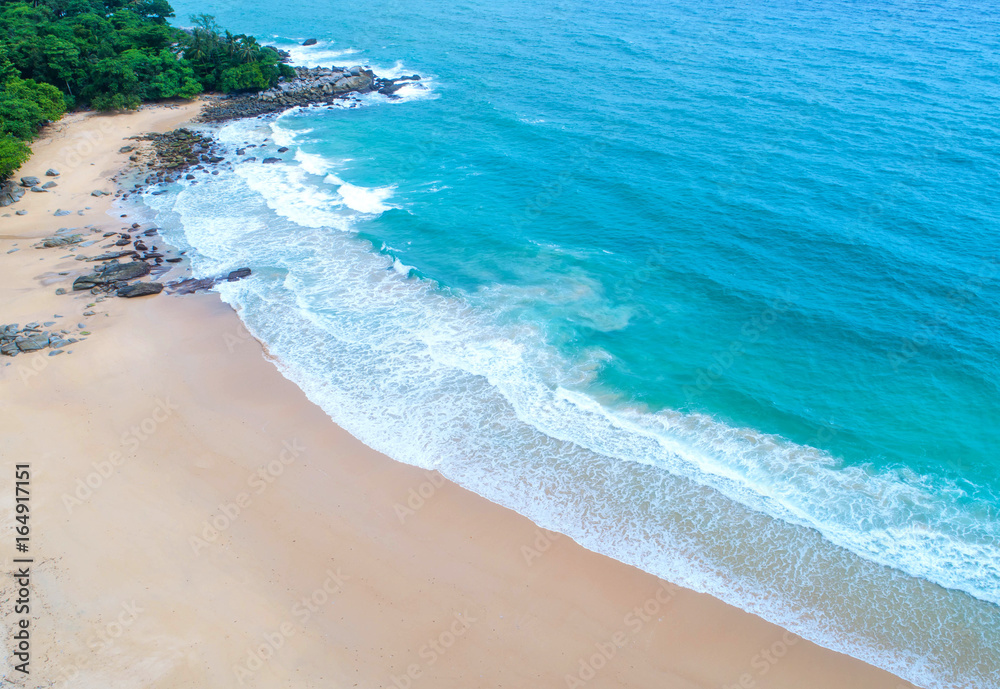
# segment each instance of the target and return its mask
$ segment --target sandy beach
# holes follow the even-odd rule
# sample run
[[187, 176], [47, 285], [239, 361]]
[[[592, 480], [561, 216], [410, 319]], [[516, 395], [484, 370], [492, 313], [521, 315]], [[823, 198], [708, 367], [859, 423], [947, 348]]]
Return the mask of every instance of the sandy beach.
[[[65, 226], [117, 231], [134, 221], [110, 212], [113, 196], [92, 197], [92, 190], [115, 191], [111, 178], [127, 163], [126, 136], [175, 128], [195, 116], [199, 102], [110, 116], [74, 113], [46, 129], [18, 177], [58, 169], [57, 187], [0, 210], [0, 323], [57, 322], [51, 327], [92, 333], [57, 357], [47, 351], [0, 358], [0, 432], [3, 461], [0, 488], [5, 573], [14, 572], [14, 464], [31, 464], [30, 674], [19, 673], [7, 642], [0, 672], [6, 682], [25, 687], [367, 687], [427, 688], [560, 687], [895, 689], [912, 686], [891, 674], [812, 644], [752, 615], [591, 552], [435, 475], [377, 454], [337, 426], [279, 372], [230, 307], [211, 294], [102, 300], [70, 291], [72, 280], [90, 269], [63, 248], [37, 250], [31, 244]], [[5, 639], [13, 638], [15, 578], [3, 578]]]

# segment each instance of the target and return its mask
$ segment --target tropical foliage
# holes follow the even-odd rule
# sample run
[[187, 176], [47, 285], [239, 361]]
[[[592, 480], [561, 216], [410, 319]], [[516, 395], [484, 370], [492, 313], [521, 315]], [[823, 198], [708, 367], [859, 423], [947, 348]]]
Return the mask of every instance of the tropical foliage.
[[136, 109], [142, 102], [173, 98], [192, 98], [204, 90], [234, 92], [264, 89], [274, 85], [280, 76], [293, 77], [295, 71], [280, 62], [276, 50], [260, 45], [253, 37], [223, 31], [208, 14], [192, 17], [193, 29], [183, 30], [170, 26], [167, 20], [175, 15], [167, 0], [0, 0], [0, 180], [5, 178], [22, 163], [28, 152], [27, 145], [44, 122], [58, 119], [67, 108], [90, 107], [101, 110]]

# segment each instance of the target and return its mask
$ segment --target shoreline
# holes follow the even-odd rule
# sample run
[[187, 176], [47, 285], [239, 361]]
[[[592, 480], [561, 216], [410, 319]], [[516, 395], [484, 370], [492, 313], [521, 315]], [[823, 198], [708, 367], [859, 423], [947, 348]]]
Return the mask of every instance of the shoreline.
[[[273, 365], [233, 312], [215, 293], [104, 301], [86, 318], [90, 295], [54, 293], [90, 268], [57, 249], [31, 250], [30, 244], [68, 224], [115, 232], [135, 220], [108, 215], [114, 196], [90, 197], [93, 189], [115, 192], [110, 181], [127, 161], [126, 137], [177, 128], [199, 114], [198, 102], [115, 115], [72, 114], [43, 132], [29, 161], [15, 177], [59, 169], [58, 186], [47, 194], [26, 194], [0, 222], [2, 322], [86, 321], [91, 335], [59, 357], [31, 353], [0, 360], [5, 460], [29, 458], [33, 474], [33, 668], [26, 683], [6, 661], [3, 676], [21, 686], [469, 686], [814, 687], [910, 688], [908, 683], [858, 660], [827, 650], [709, 596], [688, 591], [578, 545], [440, 477], [376, 453], [338, 427]], [[5, 471], [2, 493], [11, 495], [13, 477]], [[12, 526], [13, 512], [4, 504], [5, 525]]]

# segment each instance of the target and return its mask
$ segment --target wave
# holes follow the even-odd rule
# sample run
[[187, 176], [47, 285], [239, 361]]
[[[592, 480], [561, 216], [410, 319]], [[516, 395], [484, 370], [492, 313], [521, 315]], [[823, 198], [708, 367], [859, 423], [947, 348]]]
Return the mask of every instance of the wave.
[[[438, 470], [463, 485], [595, 550], [763, 616], [823, 645], [878, 665], [925, 687], [984, 686], [999, 666], [1000, 536], [995, 501], [971, 497], [960, 485], [930, 480], [906, 471], [848, 467], [827, 453], [751, 429], [730, 427], [704, 415], [649, 411], [606, 404], [591, 391], [592, 372], [604, 353], [591, 350], [588, 361], [569, 362], [546, 342], [540, 329], [524, 322], [502, 325], [505, 302], [522, 298], [499, 286], [477, 296], [453, 293], [421, 278], [390, 251], [377, 252], [353, 235], [356, 222], [387, 210], [392, 187], [366, 188], [345, 182], [341, 162], [296, 150], [296, 164], [240, 164], [213, 183], [147, 199], [183, 244], [196, 248], [192, 269], [200, 276], [247, 264], [261, 268], [258, 279], [220, 285], [220, 292], [279, 360], [279, 367], [339, 424], [369, 445], [401, 461]], [[234, 144], [271, 137], [291, 147], [304, 132], [289, 133], [280, 120], [271, 124], [237, 122], [226, 126], [218, 139]]]

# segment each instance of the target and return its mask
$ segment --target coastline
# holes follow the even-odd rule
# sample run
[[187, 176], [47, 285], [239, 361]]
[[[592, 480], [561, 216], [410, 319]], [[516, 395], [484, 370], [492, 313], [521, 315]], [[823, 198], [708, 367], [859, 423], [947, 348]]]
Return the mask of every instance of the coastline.
[[[337, 427], [267, 360], [267, 352], [242, 327], [236, 314], [214, 294], [103, 301], [89, 320], [93, 334], [68, 355], [28, 354], [0, 360], [3, 449], [7, 466], [27, 458], [33, 470], [33, 672], [25, 683], [5, 663], [4, 676], [22, 686], [391, 686], [910, 687], [890, 674], [790, 635], [777, 627], [705, 595], [681, 589], [534, 526], [530, 521], [438, 477], [379, 455]], [[118, 151], [127, 136], [176, 128], [196, 115], [200, 105], [154, 106], [121, 115], [72, 114], [46, 130], [18, 177], [60, 168], [59, 186], [48, 194], [27, 194], [1, 221], [3, 323], [47, 320], [58, 312], [75, 325], [91, 298], [54, 293], [87, 269], [58, 249], [35, 251], [30, 244], [68, 224], [118, 231], [126, 220], [107, 215], [113, 197], [91, 198], [91, 189], [113, 190], [110, 181], [128, 158]], [[53, 217], [59, 207], [75, 211], [88, 206], [83, 216]], [[9, 501], [2, 506], [7, 532], [13, 519]], [[6, 471], [0, 483], [10, 496], [13, 475]]]

